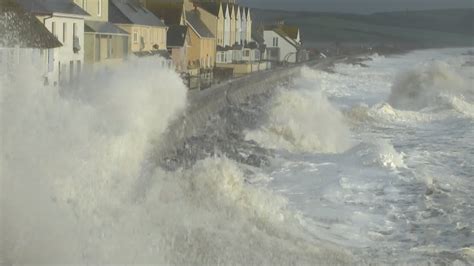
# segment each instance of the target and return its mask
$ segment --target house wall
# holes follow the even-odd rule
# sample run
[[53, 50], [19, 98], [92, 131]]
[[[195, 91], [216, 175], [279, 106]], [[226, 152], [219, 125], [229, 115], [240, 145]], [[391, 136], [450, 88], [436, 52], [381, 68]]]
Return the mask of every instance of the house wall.
[[[105, 22], [108, 21], [108, 12], [109, 0], [74, 0], [74, 2], [92, 16], [87, 18], [87, 20], [96, 21], [101, 21]], [[98, 9], [101, 8], [100, 10]]]
[[0, 47], [0, 81], [5, 79], [11, 74], [16, 73], [14, 72], [19, 70], [16, 68], [22, 65], [31, 65], [37, 69], [44, 77], [46, 77], [48, 66], [46, 63], [45, 59], [48, 53], [48, 49], [19, 48], [6, 48]]
[[[296, 55], [297, 49], [286, 40], [272, 30], [265, 30], [264, 33], [264, 39], [267, 46], [267, 48], [271, 48], [276, 47], [280, 48], [280, 52], [278, 60], [280, 62], [286, 61], [290, 63], [294, 63], [298, 60], [296, 60]], [[273, 43], [273, 38], [278, 38], [278, 46], [274, 46]]]
[[175, 66], [176, 71], [180, 73], [182, 72], [186, 72], [187, 68], [187, 60], [186, 51], [187, 47], [185, 46], [183, 47], [181, 47], [171, 48], [171, 57], [173, 62]]
[[201, 50], [201, 41], [198, 35], [191, 29], [189, 29], [190, 35], [190, 47], [189, 47], [187, 55], [188, 65], [190, 68], [199, 68], [199, 63], [201, 58], [200, 54]]
[[101, 67], [111, 67], [118, 64], [122, 63], [128, 54], [129, 52], [128, 36], [120, 35], [102, 35], [91, 33], [85, 33], [85, 59], [86, 67], [90, 70], [95, 70]]
[[[129, 33], [129, 45], [131, 53], [132, 52], [149, 51], [156, 50], [152, 47], [156, 44], [159, 50], [166, 50], [166, 40], [167, 36], [165, 27], [155, 27], [136, 25], [131, 25], [117, 24], [118, 27]], [[141, 40], [143, 39], [143, 45]], [[137, 37], [135, 40], [135, 36]]]
[[242, 16], [241, 23], [241, 41], [242, 45], [246, 40], [247, 34], [247, 20], [245, 14], [245, 12]]
[[252, 21], [250, 11], [250, 9], [248, 9], [246, 24], [246, 40], [248, 43], [252, 41], [251, 34], [252, 36]]
[[236, 24], [235, 33], [235, 42], [239, 44], [241, 44], [242, 25], [241, 24], [241, 15], [240, 11], [241, 9], [242, 8], [238, 7], [235, 20], [235, 26]]
[[231, 44], [230, 40], [231, 28], [231, 21], [229, 9], [228, 4], [225, 8], [226, 11], [224, 17], [224, 43], [223, 41], [224, 46], [230, 46]]
[[[79, 76], [83, 68], [84, 60], [84, 19], [82, 18], [62, 16], [59, 14], [52, 17], [38, 16], [37, 17], [45, 26], [49, 31], [53, 33], [62, 44], [64, 46], [53, 49], [52, 67], [49, 67], [47, 76], [51, 84], [55, 84], [71, 82]], [[75, 37], [80, 47], [79, 51], [74, 51], [74, 41]], [[46, 57], [47, 64], [51, 64], [51, 58]]]
[[236, 18], [235, 7], [232, 7], [231, 11], [230, 26], [230, 44], [231, 46], [235, 44], [236, 40], [235, 36], [236, 28]]

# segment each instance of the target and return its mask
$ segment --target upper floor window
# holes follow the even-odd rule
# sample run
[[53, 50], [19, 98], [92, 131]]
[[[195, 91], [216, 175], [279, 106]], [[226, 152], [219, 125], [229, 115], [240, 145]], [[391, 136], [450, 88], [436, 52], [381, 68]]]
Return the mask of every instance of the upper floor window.
[[138, 43], [138, 31], [136, 30], [134, 30], [133, 35], [133, 41], [134, 43]]
[[62, 37], [63, 43], [66, 43], [67, 37], [66, 39], [67, 35], [67, 24], [65, 23], [63, 23], [63, 35]]
[[54, 22], [52, 22], [51, 31], [53, 35], [57, 37], [56, 30], [56, 23]]
[[274, 47], [278, 47], [278, 37], [274, 37], [273, 40], [273, 45]]
[[102, 0], [98, 0], [98, 4], [97, 9], [98, 7], [97, 11], [97, 15], [100, 16], [102, 15]]

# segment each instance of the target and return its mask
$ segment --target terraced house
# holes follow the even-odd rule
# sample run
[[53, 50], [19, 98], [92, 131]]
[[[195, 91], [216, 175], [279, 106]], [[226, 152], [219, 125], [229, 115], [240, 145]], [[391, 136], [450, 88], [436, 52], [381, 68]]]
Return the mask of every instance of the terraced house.
[[24, 9], [24, 10], [37, 17], [38, 20], [62, 43], [61, 47], [49, 51], [47, 59], [48, 61], [48, 72], [46, 75], [47, 81], [53, 85], [70, 83], [75, 80], [82, 71], [84, 59], [84, 20], [89, 14], [70, 0], [16, 0]]
[[112, 67], [123, 62], [128, 56], [130, 51], [129, 44], [129, 33], [109, 22], [109, 0], [74, 0], [74, 2], [85, 10], [90, 16], [86, 18], [84, 29], [84, 60], [88, 70], [94, 70]]
[[162, 20], [161, 20], [150, 11], [144, 7], [141, 3], [136, 0], [110, 0], [109, 5], [109, 21], [128, 33], [129, 37], [129, 45], [133, 53], [138, 56], [160, 55], [168, 58], [167, 51], [167, 27]]

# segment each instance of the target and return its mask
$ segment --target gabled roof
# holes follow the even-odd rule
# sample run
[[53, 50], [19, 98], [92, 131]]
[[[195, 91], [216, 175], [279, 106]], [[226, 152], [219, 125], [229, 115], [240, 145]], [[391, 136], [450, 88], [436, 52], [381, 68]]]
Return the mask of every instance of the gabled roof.
[[164, 20], [165, 24], [169, 26], [174, 25], [180, 25], [183, 9], [183, 4], [181, 3], [167, 2], [148, 1], [147, 4], [147, 9], [151, 11], [153, 13], [159, 18]]
[[214, 16], [218, 16], [219, 14], [219, 13], [221, 2], [195, 2], [195, 4], [208, 12], [214, 15]]
[[89, 14], [77, 5], [71, 0], [16, 0], [27, 12], [37, 14], [46, 14], [59, 13], [72, 15], [83, 16], [90, 16]]
[[296, 48], [298, 47], [298, 44], [295, 39], [291, 38], [281, 27], [285, 25], [268, 25], [270, 26], [265, 26], [264, 29], [266, 31], [273, 31], [279, 35], [290, 44]]
[[212, 33], [202, 21], [199, 16], [199, 11], [195, 10], [191, 10], [193, 11], [187, 11], [186, 14], [186, 20], [187, 24], [201, 37], [204, 38], [213, 38], [215, 37]]
[[128, 36], [128, 33], [125, 31], [116, 26], [111, 23], [107, 22], [91, 21], [85, 21], [84, 27], [84, 31], [87, 32], [91, 32], [101, 34], [106, 34], [123, 35]]
[[287, 36], [289, 36], [291, 39], [296, 40], [298, 37], [299, 28], [295, 26], [283, 25], [281, 25], [280, 28], [283, 32], [285, 32]]
[[36, 48], [49, 49], [62, 46], [62, 45], [53, 34], [48, 31], [43, 24], [30, 14], [26, 13], [21, 6], [13, 0], [0, 0], [0, 47], [13, 47], [18, 46], [22, 48]]
[[109, 0], [109, 21], [113, 23], [120, 24], [132, 24], [148, 26], [161, 27], [165, 27], [165, 24], [157, 17], [151, 12], [142, 6], [138, 1], [134, 0]]
[[182, 47], [186, 44], [186, 40], [187, 30], [188, 27], [179, 25], [172, 25], [174, 26], [170, 26], [167, 32], [167, 46], [170, 47]]

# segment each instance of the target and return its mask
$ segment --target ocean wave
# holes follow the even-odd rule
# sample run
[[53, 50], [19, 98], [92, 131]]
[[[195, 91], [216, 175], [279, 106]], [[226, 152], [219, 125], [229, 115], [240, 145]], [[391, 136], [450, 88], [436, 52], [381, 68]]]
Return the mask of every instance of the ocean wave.
[[[254, 180], [234, 162], [224, 158], [210, 158], [197, 162], [192, 168], [168, 172], [162, 169], [148, 170], [148, 154], [153, 147], [152, 140], [158, 141], [168, 125], [186, 106], [186, 89], [179, 77], [169, 70], [159, 68], [153, 60], [132, 60], [128, 66], [120, 67], [107, 77], [99, 76], [80, 88], [69, 92], [42, 86], [40, 76], [27, 66], [22, 66], [12, 80], [1, 82], [2, 104], [2, 185], [1, 256], [4, 263], [19, 264], [38, 263], [127, 264], [146, 263], [176, 265], [215, 265], [219, 264], [268, 265], [313, 265], [317, 263], [339, 264], [350, 263], [350, 255], [343, 250], [331, 248], [309, 237], [300, 226], [296, 215], [288, 209], [286, 199], [245, 180]], [[21, 78], [27, 72], [32, 78]]]
[[269, 108], [269, 118], [260, 129], [246, 132], [246, 139], [253, 140], [267, 148], [276, 149], [283, 149], [294, 152], [307, 152], [338, 153], [346, 150], [351, 147], [350, 132], [344, 121], [344, 117], [340, 111], [331, 104], [323, 93], [314, 82], [314, 78], [309, 70], [303, 70], [303, 75], [295, 81], [294, 88], [280, 88], [278, 92], [274, 97]]
[[396, 79], [392, 87], [391, 94], [388, 101], [392, 107], [403, 110], [419, 111], [427, 108], [431, 108], [446, 105], [446, 99], [454, 97], [461, 97], [469, 95], [471, 96], [473, 92], [473, 88], [469, 84], [466, 79], [455, 71], [452, 66], [444, 62], [436, 62], [425, 65], [421, 65], [414, 69], [401, 73]]

